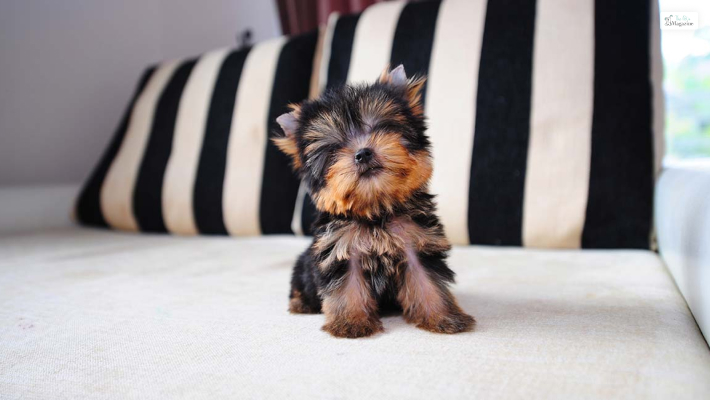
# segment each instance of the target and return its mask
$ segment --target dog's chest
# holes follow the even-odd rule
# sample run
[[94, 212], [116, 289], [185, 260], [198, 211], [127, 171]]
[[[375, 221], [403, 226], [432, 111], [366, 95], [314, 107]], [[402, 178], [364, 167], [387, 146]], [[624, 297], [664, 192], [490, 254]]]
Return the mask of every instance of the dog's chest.
[[337, 221], [329, 224], [316, 241], [316, 249], [329, 253], [324, 266], [333, 262], [357, 259], [363, 270], [380, 273], [393, 273], [401, 261], [405, 259], [409, 249], [421, 247], [426, 240], [427, 234], [424, 229], [409, 220], [395, 218], [383, 224], [368, 224], [355, 221]]
[[324, 256], [319, 263], [319, 268], [323, 271], [327, 270], [339, 263], [357, 261], [358, 267], [371, 273], [389, 275], [398, 271], [398, 267], [414, 255], [424, 251], [430, 254], [438, 252], [444, 253], [451, 247], [438, 226], [426, 228], [405, 217], [396, 217], [382, 224], [369, 224], [356, 221], [348, 221], [340, 220], [332, 221], [322, 228], [314, 244], [314, 251]]

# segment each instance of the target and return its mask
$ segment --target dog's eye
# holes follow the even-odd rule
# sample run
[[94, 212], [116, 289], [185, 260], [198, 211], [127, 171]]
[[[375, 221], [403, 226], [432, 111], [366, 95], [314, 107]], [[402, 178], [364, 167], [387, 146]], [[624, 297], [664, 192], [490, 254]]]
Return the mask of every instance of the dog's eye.
[[326, 145], [313, 152], [307, 156], [306, 164], [314, 178], [320, 178], [326, 173], [328, 168], [335, 161], [335, 155], [339, 149], [339, 147], [334, 145]]

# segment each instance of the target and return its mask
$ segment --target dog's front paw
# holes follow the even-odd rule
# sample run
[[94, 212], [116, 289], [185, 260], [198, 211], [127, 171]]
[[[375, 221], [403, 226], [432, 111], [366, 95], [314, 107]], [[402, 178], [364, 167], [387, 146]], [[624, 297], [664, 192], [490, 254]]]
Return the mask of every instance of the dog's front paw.
[[335, 337], [348, 338], [352, 338], [367, 337], [384, 330], [380, 320], [376, 318], [367, 318], [355, 320], [349, 320], [342, 318], [327, 323], [321, 328]]
[[471, 316], [459, 310], [455, 311], [451, 311], [445, 314], [423, 320], [417, 323], [417, 327], [423, 329], [433, 332], [438, 333], [453, 334], [462, 332], [471, 331], [475, 325], [475, 319]]

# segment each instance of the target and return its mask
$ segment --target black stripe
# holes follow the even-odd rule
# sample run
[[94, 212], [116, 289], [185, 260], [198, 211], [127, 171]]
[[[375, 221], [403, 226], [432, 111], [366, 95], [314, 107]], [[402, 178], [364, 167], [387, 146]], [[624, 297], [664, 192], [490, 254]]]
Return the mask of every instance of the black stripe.
[[341, 17], [337, 20], [332, 39], [331, 52], [328, 69], [327, 88], [340, 86], [346, 83], [349, 69], [356, 26], [361, 14], [355, 14]]
[[[283, 136], [283, 132], [275, 121], [280, 115], [289, 111], [287, 107], [288, 103], [298, 103], [308, 98], [312, 71], [314, 54], [318, 37], [317, 31], [295, 37], [284, 44], [279, 57], [275, 74], [268, 118], [265, 122], [269, 128], [269, 138], [276, 136]], [[299, 182], [290, 165], [290, 159], [273, 144], [271, 140], [267, 140], [260, 200], [260, 222], [262, 234], [292, 233], [291, 226], [296, 198], [298, 194]]]
[[167, 232], [162, 215], [162, 188], [165, 171], [171, 150], [178, 108], [182, 92], [189, 76], [197, 60], [192, 60], [184, 63], [175, 71], [160, 97], [155, 110], [151, 131], [141, 164], [133, 196], [133, 203], [135, 216], [140, 229], [147, 232]]
[[145, 87], [149, 79], [155, 71], [155, 67], [151, 67], [144, 72], [127, 107], [110, 143], [90, 177], [85, 184], [78, 199], [76, 207], [76, 213], [79, 222], [85, 224], [106, 227], [108, 226], [101, 211], [100, 200], [100, 192], [107, 173], [117, 154], [125, 136], [132, 111], [138, 97]]
[[303, 234], [308, 235], [312, 235], [313, 233], [312, 226], [316, 219], [318, 212], [316, 208], [310, 195], [306, 194], [303, 204], [301, 217]]
[[646, 0], [633, 0], [622, 2], [610, 0], [597, 0], [595, 10], [595, 72], [589, 191], [586, 218], [581, 245], [586, 248], [649, 248], [649, 237], [651, 229], [653, 198], [653, 157], [651, 91], [649, 76], [650, 2]]
[[[409, 77], [416, 75], [427, 75], [428, 73], [433, 42], [440, 1], [426, 1], [428, 2], [409, 3], [402, 9], [395, 32], [392, 45], [392, 51], [390, 61], [390, 66], [395, 67], [402, 64]], [[426, 89], [426, 83], [422, 90], [422, 103], [424, 104]]]
[[243, 66], [250, 49], [231, 52], [223, 62], [216, 80], [209, 108], [193, 194], [193, 209], [195, 222], [199, 232], [203, 234], [228, 234], [224, 223], [222, 198], [227, 156], [228, 143], [236, 97]]
[[513, 245], [519, 246], [522, 242], [522, 220], [525, 174], [528, 148], [535, 7], [535, 0], [500, 0], [488, 2], [481, 52], [476, 109], [476, 121], [469, 190], [468, 229], [471, 243], [478, 244]]

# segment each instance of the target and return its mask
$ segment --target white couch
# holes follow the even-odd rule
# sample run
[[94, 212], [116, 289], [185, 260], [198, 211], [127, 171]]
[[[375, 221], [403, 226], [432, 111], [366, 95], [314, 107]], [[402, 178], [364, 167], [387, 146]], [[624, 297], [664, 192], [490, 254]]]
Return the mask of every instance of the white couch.
[[673, 169], [665, 171], [658, 185], [656, 214], [662, 256], [650, 251], [622, 250], [545, 251], [481, 246], [455, 247], [449, 262], [458, 275], [454, 290], [463, 308], [479, 320], [474, 332], [450, 336], [433, 334], [406, 324], [399, 315], [384, 318], [385, 333], [361, 340], [336, 339], [321, 331], [323, 315], [291, 315], [286, 311], [289, 275], [296, 255], [308, 245], [308, 239], [282, 236], [247, 238], [142, 235], [75, 227], [66, 214], [77, 187], [5, 188], [0, 193], [0, 399], [10, 399], [305, 398], [367, 398], [568, 399], [617, 398], [710, 399], [710, 351], [692, 314], [706, 333], [710, 334], [710, 172]]

